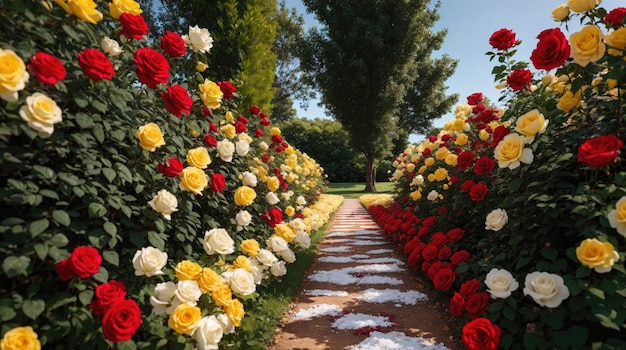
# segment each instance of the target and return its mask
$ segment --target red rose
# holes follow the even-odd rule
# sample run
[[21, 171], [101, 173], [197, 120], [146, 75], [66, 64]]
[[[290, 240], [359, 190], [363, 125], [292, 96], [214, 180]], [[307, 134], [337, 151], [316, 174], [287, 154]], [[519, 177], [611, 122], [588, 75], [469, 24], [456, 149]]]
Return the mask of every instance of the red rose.
[[249, 121], [247, 118], [241, 115], [240, 114], [237, 118], [237, 121], [241, 122], [247, 125]]
[[510, 74], [507, 78], [507, 83], [513, 91], [518, 91], [523, 89], [528, 86], [530, 82], [532, 77], [532, 73], [527, 69], [517, 69]]
[[608, 134], [595, 137], [586, 141], [579, 146], [578, 151], [578, 161], [585, 163], [593, 167], [602, 167], [616, 161], [620, 150], [623, 145], [623, 141], [618, 138], [613, 134]]
[[474, 154], [470, 151], [463, 151], [457, 158], [457, 167], [459, 170], [463, 170], [467, 168], [472, 165], [474, 157]]
[[450, 257], [450, 260], [451, 264], [456, 266], [460, 265], [460, 264], [468, 261], [470, 257], [470, 253], [466, 250], [460, 250], [456, 252]]
[[449, 290], [453, 283], [455, 279], [456, 275], [454, 271], [448, 267], [445, 267], [440, 270], [437, 273], [434, 277], [433, 282], [434, 287], [436, 290], [440, 290], [444, 291]]
[[175, 158], [169, 158], [164, 165], [159, 162], [157, 166], [157, 171], [158, 171], [164, 174], [168, 177], [178, 177], [184, 168], [183, 163], [179, 159]]
[[604, 19], [604, 23], [614, 29], [616, 29], [619, 27], [623, 24], [625, 24], [626, 12], [626, 7], [619, 7], [612, 10], [608, 13], [606, 15]]
[[472, 279], [463, 283], [460, 288], [459, 292], [465, 299], [469, 298], [472, 295], [476, 293], [481, 284], [481, 282], [476, 279]]
[[470, 105], [477, 105], [481, 102], [483, 98], [483, 94], [479, 92], [471, 94], [467, 98], [467, 103]]
[[247, 129], [246, 124], [243, 123], [239, 121], [236, 121], [234, 124], [236, 132], [238, 133], [242, 133], [246, 131], [247, 131]]
[[94, 315], [99, 316], [103, 315], [104, 313], [116, 303], [124, 300], [126, 296], [126, 288], [123, 282], [121, 282], [114, 280], [110, 280], [109, 283], [98, 285], [95, 290], [95, 294], [94, 298], [89, 305], [89, 308], [93, 311]]
[[249, 112], [254, 115], [258, 114], [260, 112], [260, 108], [259, 107], [255, 105], [251, 105], [249, 108]]
[[429, 226], [425, 226], [421, 228], [420, 228], [417, 233], [417, 236], [421, 238], [422, 237], [426, 235], [430, 232], [430, 228]]
[[226, 188], [226, 183], [224, 175], [220, 173], [213, 173], [211, 176], [211, 187], [213, 191], [217, 192], [221, 192], [225, 190]]
[[264, 118], [263, 117], [260, 121], [260, 124], [264, 126], [268, 126], [270, 123], [270, 121], [268, 119]]
[[435, 224], [437, 220], [437, 217], [435, 216], [429, 216], [422, 221], [422, 225], [426, 227], [427, 227], [431, 226]]
[[186, 47], [184, 41], [180, 35], [172, 31], [166, 30], [164, 34], [160, 38], [160, 45], [164, 52], [171, 57], [175, 58], [184, 55], [186, 52]]
[[431, 154], [431, 149], [429, 148], [425, 148], [422, 153], [423, 155], [427, 157], [428, 156]]
[[218, 128], [216, 124], [212, 122], [209, 122], [209, 130], [212, 132], [218, 132]]
[[86, 76], [91, 79], [96, 81], [105, 79], [110, 81], [115, 74], [113, 65], [104, 53], [96, 49], [88, 48], [77, 54], [78, 58], [78, 64], [83, 70]]
[[[232, 99], [234, 96], [234, 94], [237, 90], [235, 86], [231, 82], [227, 81], [222, 81], [217, 83], [217, 84], [220, 88], [220, 89], [223, 94], [223, 98], [226, 100]], [[257, 113], [252, 113], [255, 114]]]
[[492, 139], [492, 144], [491, 146], [495, 148], [504, 137], [509, 134], [509, 130], [504, 126], [500, 125], [493, 130]]
[[494, 169], [495, 165], [495, 161], [491, 158], [487, 156], [481, 156], [476, 162], [474, 166], [473, 170], [475, 174], [480, 175], [488, 174]]
[[62, 62], [55, 56], [42, 52], [38, 52], [33, 56], [31, 57], [28, 66], [33, 72], [36, 78], [43, 84], [54, 85], [60, 80], [64, 79], [66, 75], [66, 70], [64, 67]]
[[455, 292], [453, 296], [450, 300], [450, 307], [449, 305], [450, 312], [453, 316], [458, 317], [459, 317], [464, 313], [465, 309], [464, 305], [465, 303], [465, 299], [457, 292]]
[[283, 214], [281, 210], [278, 208], [274, 207], [269, 210], [265, 211], [262, 215], [261, 213], [261, 218], [267, 222], [270, 227], [275, 227], [283, 221]]
[[208, 147], [216, 147], [218, 143], [217, 139], [211, 135], [209, 134], [207, 134], [203, 139], [203, 144]]
[[165, 108], [176, 116], [180, 118], [183, 113], [190, 114], [191, 108], [193, 104], [193, 101], [188, 92], [185, 88], [179, 85], [172, 85], [168, 87], [167, 92], [161, 92], [161, 98], [166, 102]]
[[432, 244], [427, 244], [422, 251], [422, 256], [425, 261], [429, 261], [434, 260], [437, 256], [438, 252], [438, 248], [436, 245]]
[[97, 249], [93, 247], [83, 246], [77, 246], [69, 256], [67, 264], [73, 274], [81, 278], [88, 278], [95, 274], [97, 274], [102, 262], [102, 257]]
[[409, 265], [413, 268], [413, 271], [417, 271], [421, 257], [421, 255], [419, 251], [414, 250], [409, 252], [407, 260]]
[[510, 48], [514, 46], [520, 42], [516, 38], [516, 34], [512, 30], [503, 28], [498, 30], [492, 34], [489, 40], [489, 44], [494, 48], [498, 50], [505, 50]]
[[477, 318], [465, 324], [462, 330], [462, 341], [468, 350], [494, 350], [498, 349], [500, 338], [502, 333], [500, 327], [491, 323], [491, 321], [485, 318]]
[[126, 299], [113, 304], [104, 314], [102, 321], [103, 334], [106, 339], [115, 342], [130, 340], [141, 324], [141, 310], [135, 301], [131, 299]]
[[470, 318], [474, 319], [479, 317], [486, 311], [488, 304], [489, 299], [489, 295], [484, 292], [480, 292], [482, 293], [477, 293], [472, 295], [466, 300], [465, 304], [465, 308]]
[[451, 255], [451, 248], [447, 246], [443, 246], [439, 251], [437, 257], [438, 259], [443, 261], [444, 260], [448, 259]]
[[438, 247], [440, 247], [444, 245], [444, 244], [448, 242], [448, 239], [446, 235], [441, 232], [435, 232], [431, 238], [431, 243], [432, 243]]
[[461, 240], [464, 234], [464, 230], [460, 228], [453, 228], [446, 233], [447, 237], [450, 242], [457, 242]]
[[151, 88], [155, 89], [160, 83], [167, 84], [169, 80], [169, 72], [170, 66], [168, 61], [162, 54], [155, 50], [147, 47], [145, 48], [139, 48], [133, 55], [135, 64], [137, 68], [137, 76], [141, 83], [145, 84]]
[[570, 46], [568, 40], [559, 28], [543, 30], [537, 37], [539, 41], [536, 48], [532, 51], [530, 59], [536, 69], [543, 69], [548, 70], [562, 66], [570, 56]]
[[140, 15], [136, 15], [129, 13], [122, 13], [119, 18], [120, 22], [122, 26], [122, 30], [118, 34], [118, 36], [123, 35], [127, 38], [132, 39], [137, 39], [141, 40], [149, 31], [149, 28], [144, 18]]
[[438, 261], [433, 261], [427, 272], [428, 277], [432, 280], [430, 281], [434, 280], [435, 275], [443, 268], [445, 267], [444, 263], [441, 261], [436, 260]]
[[469, 192], [471, 189], [475, 184], [471, 179], [467, 179], [469, 180], [465, 180], [461, 185], [461, 189], [465, 192]]
[[263, 154], [261, 158], [263, 162], [267, 164], [268, 162], [269, 164], [270, 159], [268, 155], [267, 154]]
[[479, 114], [486, 109], [485, 105], [481, 103], [472, 108], [472, 113], [475, 114]]
[[55, 269], [57, 273], [62, 281], [66, 281], [70, 279], [73, 275], [72, 271], [68, 265], [69, 259], [63, 259], [55, 264]]
[[473, 185], [472, 185], [469, 192], [470, 198], [473, 201], [481, 201], [484, 199], [488, 192], [488, 188], [487, 187], [484, 183], [480, 182]]

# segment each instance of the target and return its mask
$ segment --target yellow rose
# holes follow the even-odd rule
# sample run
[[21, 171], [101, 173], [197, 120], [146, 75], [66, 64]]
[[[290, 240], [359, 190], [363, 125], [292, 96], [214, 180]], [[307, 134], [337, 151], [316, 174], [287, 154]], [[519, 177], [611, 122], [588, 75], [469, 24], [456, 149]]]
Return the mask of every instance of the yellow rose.
[[242, 255], [239, 255], [233, 262], [233, 268], [242, 268], [249, 272], [252, 270], [252, 264], [250, 260], [246, 257]]
[[252, 204], [256, 197], [256, 194], [255, 190], [250, 187], [246, 186], [241, 186], [235, 191], [234, 196], [234, 200], [236, 205], [241, 206], [247, 206], [251, 204]]
[[425, 159], [424, 164], [427, 166], [431, 166], [435, 163], [435, 159], [431, 157], [429, 157]]
[[615, 250], [612, 244], [608, 242], [602, 242], [595, 238], [593, 239], [584, 239], [576, 249], [576, 255], [582, 265], [594, 269], [600, 273], [608, 272], [617, 260], [619, 260], [619, 255]]
[[272, 127], [270, 130], [270, 134], [273, 136], [281, 135], [281, 130], [277, 127]]
[[234, 138], [236, 135], [236, 129], [234, 125], [230, 124], [227, 124], [220, 127], [220, 132], [230, 139]]
[[8, 331], [0, 341], [0, 350], [40, 350], [41, 346], [37, 333], [35, 333], [31, 326], [26, 326], [22, 327], [17, 327], [12, 329]]
[[581, 106], [582, 94], [582, 89], [580, 89], [574, 94], [568, 90], [563, 95], [560, 99], [556, 106], [560, 111], [568, 112], [572, 110]]
[[285, 208], [285, 214], [290, 217], [294, 215], [295, 213], [295, 208], [293, 206], [289, 206]]
[[427, 170], [427, 166], [425, 165], [423, 166], [422, 166], [418, 169], [418, 173], [421, 174], [422, 174]]
[[62, 111], [57, 105], [55, 101], [41, 93], [37, 92], [26, 98], [26, 105], [22, 106], [19, 111], [19, 114], [23, 120], [27, 122], [28, 126], [37, 131], [38, 135], [43, 138], [49, 137], [54, 131], [54, 124], [62, 121]]
[[593, 9], [597, 6], [597, 4], [601, 2], [601, 0], [568, 0], [568, 7], [571, 11], [579, 13], [591, 11]]
[[274, 234], [279, 237], [283, 238], [286, 242], [290, 242], [294, 240], [296, 236], [296, 234], [287, 224], [283, 223], [282, 223], [277, 225], [274, 229]]
[[446, 169], [442, 168], [439, 168], [434, 172], [435, 178], [438, 181], [443, 181], [443, 180], [447, 179], [448, 173]]
[[0, 49], [0, 98], [9, 102], [15, 102], [18, 98], [18, 91], [23, 90], [30, 77], [29, 73], [26, 70], [25, 62], [13, 51]]
[[430, 182], [434, 182], [436, 180], [435, 175], [431, 173], [432, 174], [428, 174], [427, 179]]
[[278, 190], [279, 186], [280, 186], [280, 182], [278, 178], [274, 176], [271, 176], [267, 178], [267, 182], [266, 183], [268, 187], [269, 190], [273, 192], [277, 190]]
[[411, 163], [410, 163], [408, 164], [407, 164], [406, 168], [408, 172], [412, 172], [415, 168], [416, 167], [415, 164]]
[[248, 239], [241, 242], [240, 247], [243, 252], [249, 256], [256, 256], [259, 254], [260, 248], [259, 243], [254, 239]]
[[176, 265], [175, 270], [176, 277], [180, 280], [197, 280], [202, 272], [202, 267], [198, 264], [194, 262], [187, 260], [183, 260]]
[[215, 304], [222, 307], [226, 306], [230, 304], [232, 300], [232, 292], [229, 286], [225, 284], [222, 284], [215, 287], [211, 292], [211, 296]]
[[196, 306], [192, 306], [186, 303], [182, 303], [176, 307], [169, 316], [168, 322], [168, 326], [175, 331], [180, 334], [184, 334], [191, 335], [192, 331], [194, 330], [195, 326], [201, 317], [201, 312], [200, 308]]
[[210, 155], [205, 147], [198, 147], [193, 149], [188, 150], [186, 158], [187, 162], [191, 165], [198, 168], [202, 169], [206, 169], [212, 161]]
[[209, 178], [202, 169], [191, 166], [192, 167], [186, 167], [180, 174], [181, 183], [179, 184], [180, 189], [189, 191], [202, 196], [202, 192], [209, 182]]
[[64, 9], [67, 13], [75, 16], [84, 21], [95, 24], [100, 21], [101, 21], [103, 17], [102, 13], [98, 11], [96, 3], [92, 0], [55, 0], [56, 3]]
[[528, 164], [532, 163], [534, 157], [531, 149], [525, 147], [525, 139], [517, 133], [512, 133], [505, 136], [503, 140], [498, 144], [494, 150], [494, 157], [498, 162], [499, 167], [513, 169], [519, 167], [521, 162]]
[[519, 133], [527, 137], [527, 141], [529, 144], [533, 140], [535, 135], [543, 133], [546, 129], [549, 122], [544, 117], [537, 109], [534, 109], [521, 116], [517, 119], [516, 126], [515, 130]]
[[202, 100], [204, 105], [209, 108], [215, 109], [220, 107], [223, 96], [223, 94], [219, 86], [214, 82], [206, 78], [203, 84], [199, 84], [200, 96]]
[[224, 311], [232, 323], [237, 327], [241, 326], [241, 321], [245, 314], [244, 308], [242, 303], [238, 299], [234, 299], [231, 303], [224, 307]]
[[140, 7], [140, 4], [133, 0], [113, 0], [109, 5], [109, 9], [111, 16], [115, 19], [119, 19], [122, 13], [129, 13], [135, 15], [139, 15], [143, 12]]
[[199, 72], [204, 72], [208, 67], [208, 65], [200, 61], [198, 61], [196, 65], [196, 70]]
[[410, 197], [415, 201], [419, 200], [421, 197], [422, 196], [421, 191], [417, 190], [410, 193]]
[[569, 8], [566, 4], [562, 4], [558, 6], [552, 11], [552, 16], [554, 20], [559, 21], [563, 21], [567, 19], [569, 15]]
[[571, 48], [571, 57], [573, 58], [574, 62], [584, 67], [591, 62], [595, 62], [602, 58], [606, 50], [606, 46], [603, 41], [603, 35], [599, 27], [592, 25], [584, 26], [581, 31], [577, 32], [571, 34], [569, 40]]
[[619, 56], [623, 55], [626, 48], [626, 27], [622, 27], [612, 32], [604, 37], [607, 46], [609, 46], [608, 53], [614, 56]]
[[203, 268], [198, 277], [197, 282], [202, 292], [205, 293], [211, 292], [219, 286], [224, 285], [224, 281], [219, 274], [210, 268], [206, 267]]
[[479, 133], [479, 138], [484, 141], [488, 140], [490, 138], [490, 134], [486, 131], [483, 128]]
[[435, 157], [439, 160], [442, 160], [446, 158], [450, 153], [449, 149], [445, 147], [441, 147], [443, 148], [439, 148], [435, 153]]
[[456, 166], [457, 165], [457, 161], [458, 157], [457, 155], [450, 153], [445, 159], [445, 163], [448, 165], [452, 166]]
[[463, 133], [461, 133], [456, 137], [455, 144], [461, 146], [466, 145], [469, 139], [467, 135]]
[[163, 135], [158, 125], [154, 123], [148, 123], [148, 124], [141, 126], [136, 133], [136, 135], [140, 141], [140, 145], [143, 149], [148, 151], [153, 152], [159, 147], [165, 145]]
[[[449, 130], [454, 131], [460, 132], [464, 130], [466, 124], [464, 119], [460, 118], [454, 117], [456, 118], [452, 120], [447, 123]], [[464, 118], [464, 114], [463, 117]]]

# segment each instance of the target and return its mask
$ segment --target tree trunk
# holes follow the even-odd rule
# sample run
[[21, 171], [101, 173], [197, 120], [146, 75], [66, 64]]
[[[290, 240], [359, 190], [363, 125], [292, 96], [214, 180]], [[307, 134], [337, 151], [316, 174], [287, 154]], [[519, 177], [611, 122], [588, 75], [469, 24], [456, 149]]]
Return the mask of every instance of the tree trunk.
[[366, 154], [366, 180], [364, 192], [376, 192], [376, 188], [375, 183], [376, 180], [374, 164], [375, 157], [373, 153], [371, 154]]

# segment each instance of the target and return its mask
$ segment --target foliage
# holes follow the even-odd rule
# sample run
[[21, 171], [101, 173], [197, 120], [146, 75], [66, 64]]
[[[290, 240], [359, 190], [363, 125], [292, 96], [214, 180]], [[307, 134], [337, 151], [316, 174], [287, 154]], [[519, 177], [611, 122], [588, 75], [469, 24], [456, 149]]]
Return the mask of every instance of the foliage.
[[[624, 42], [615, 39], [624, 33], [624, 7], [608, 12], [594, 3], [590, 8], [578, 11], [569, 8], [564, 21], [579, 19], [584, 26], [567, 39], [558, 28], [542, 32], [531, 60], [533, 65], [555, 73], [531, 72], [529, 63], [513, 59], [519, 43], [510, 29], [498, 30], [489, 40], [495, 51], [487, 54], [496, 62], [493, 72], [496, 82], [504, 88], [501, 99], [508, 109], [502, 111], [484, 106], [480, 92], [467, 97], [467, 104], [458, 105], [455, 119], [448, 122], [441, 131], [419, 145], [409, 147], [396, 158], [394, 177], [398, 192], [395, 203], [388, 208], [376, 205], [370, 208], [388, 237], [394, 241], [416, 271], [427, 276], [440, 297], [448, 299], [451, 314], [458, 318], [458, 327], [468, 348], [550, 349], [557, 348], [595, 349], [624, 348], [626, 272], [624, 265], [626, 246], [621, 213], [626, 193], [626, 171], [621, 153], [626, 135], [624, 94], [626, 71], [624, 64]], [[482, 334], [485, 344], [475, 344], [467, 339], [474, 325], [483, 322], [490, 331]], [[570, 2], [572, 6], [592, 3]]]
[[[237, 343], [235, 329], [246, 311], [262, 303], [264, 286], [286, 272], [286, 261], [294, 261], [297, 252], [306, 249], [309, 233], [321, 227], [342, 198], [319, 195], [324, 176], [319, 164], [287, 143], [258, 106], [243, 104], [237, 87], [226, 80], [215, 82], [195, 70], [197, 62], [209, 62], [210, 33], [203, 27], [171, 37], [169, 46], [161, 40], [150, 40], [138, 4], [130, 0], [79, 4], [73, 7], [61, 2], [18, 2], [0, 6], [0, 66], [9, 68], [0, 71], [0, 165], [0, 207], [2, 211], [0, 253], [0, 333], [7, 338], [22, 326], [31, 327], [44, 349], [87, 348], [203, 348], [216, 345], [205, 339]], [[210, 276], [224, 294], [217, 295], [211, 291]], [[257, 243], [266, 264], [262, 266], [251, 240]], [[194, 315], [196, 323], [184, 324], [185, 318], [171, 315]], [[195, 330], [200, 322], [208, 328]]]

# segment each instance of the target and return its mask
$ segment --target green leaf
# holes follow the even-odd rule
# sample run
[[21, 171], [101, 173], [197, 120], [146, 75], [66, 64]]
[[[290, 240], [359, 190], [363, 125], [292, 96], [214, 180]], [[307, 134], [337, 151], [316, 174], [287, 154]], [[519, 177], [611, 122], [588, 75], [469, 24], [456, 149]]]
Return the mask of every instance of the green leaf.
[[21, 274], [25, 272], [30, 264], [30, 258], [25, 256], [10, 256], [5, 258], [3, 262], [2, 267], [7, 276], [7, 277], [11, 278]]
[[66, 212], [62, 210], [54, 210], [52, 214], [53, 219], [60, 224], [67, 227], [70, 225], [71, 221], [70, 217], [67, 212]]
[[91, 218], [98, 218], [104, 216], [107, 212], [106, 208], [101, 204], [96, 202], [94, 202], [89, 204], [88, 209], [88, 213]]
[[117, 252], [115, 251], [103, 251], [102, 254], [104, 260], [111, 264], [115, 266], [119, 266], [119, 256]]
[[60, 248], [66, 246], [69, 242], [68, 238], [63, 234], [59, 233], [53, 236], [48, 242], [49, 245]]
[[462, 263], [458, 265], [455, 270], [455, 273], [464, 273], [468, 271], [469, 271], [470, 266], [471, 265], [466, 263]]
[[547, 259], [553, 261], [558, 257], [558, 250], [554, 248], [543, 247], [545, 248], [541, 249], [541, 255]]
[[34, 320], [44, 311], [45, 307], [45, 303], [44, 301], [40, 299], [35, 299], [37, 300], [25, 300], [23, 304], [22, 305], [22, 310], [26, 316]]
[[94, 292], [93, 290], [89, 290], [90, 289], [82, 291], [78, 294], [78, 298], [81, 303], [85, 306], [86, 306], [93, 300]]
[[109, 182], [113, 182], [117, 175], [115, 171], [113, 169], [109, 168], [104, 168], [102, 169], [103, 173]]
[[6, 306], [0, 306], [0, 321], [6, 322], [11, 320], [16, 317], [16, 313], [14, 309]]
[[592, 295], [593, 295], [602, 300], [605, 300], [605, 295], [603, 290], [592, 287], [591, 286], [588, 290], [588, 292]]
[[165, 241], [161, 238], [157, 232], [151, 231], [149, 232], [148, 233], [148, 241], [156, 248], [162, 251], [165, 249]]
[[94, 136], [99, 143], [103, 143], [105, 139], [105, 135], [104, 130], [101, 124], [96, 124], [93, 129], [92, 132]]
[[95, 280], [100, 282], [103, 283], [107, 283], [109, 275], [107, 270], [103, 267], [101, 266], [98, 273], [92, 276]]
[[38, 243], [34, 245], [34, 249], [38, 257], [42, 260], [44, 260], [46, 257], [48, 253], [49, 249], [48, 250], [48, 245], [43, 243]]
[[133, 340], [129, 340], [127, 341], [116, 342], [116, 348], [119, 350], [135, 350], [138, 348]]
[[93, 127], [94, 125], [93, 119], [89, 116], [83, 113], [77, 113], [75, 117], [76, 117], [76, 121], [79, 126], [84, 129]]
[[45, 197], [54, 199], [59, 200], [59, 197], [57, 193], [51, 190], [45, 189], [41, 189], [39, 192], [40, 195]]
[[113, 237], [115, 237], [117, 233], [117, 228], [114, 223], [109, 222], [105, 222], [103, 225], [103, 228], [105, 231], [106, 232]]
[[46, 219], [41, 219], [30, 223], [28, 227], [28, 231], [33, 238], [37, 236], [46, 230], [49, 226], [49, 221]]
[[588, 328], [580, 325], [573, 325], [567, 332], [567, 337], [569, 341], [571, 348], [576, 349], [583, 348], [588, 338]]

